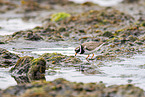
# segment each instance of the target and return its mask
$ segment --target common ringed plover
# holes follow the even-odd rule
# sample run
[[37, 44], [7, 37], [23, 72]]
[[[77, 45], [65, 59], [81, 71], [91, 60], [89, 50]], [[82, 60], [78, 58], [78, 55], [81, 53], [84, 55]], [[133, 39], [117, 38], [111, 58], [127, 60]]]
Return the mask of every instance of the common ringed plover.
[[99, 43], [94, 41], [89, 41], [91, 42], [86, 42], [77, 47], [76, 47], [75, 51], [75, 55], [76, 57], [77, 53], [81, 54], [85, 54], [89, 55], [85, 58], [87, 59], [90, 55], [91, 54], [93, 54], [91, 58], [91, 60], [94, 56], [94, 53], [93, 52], [98, 50], [106, 43], [100, 42]]

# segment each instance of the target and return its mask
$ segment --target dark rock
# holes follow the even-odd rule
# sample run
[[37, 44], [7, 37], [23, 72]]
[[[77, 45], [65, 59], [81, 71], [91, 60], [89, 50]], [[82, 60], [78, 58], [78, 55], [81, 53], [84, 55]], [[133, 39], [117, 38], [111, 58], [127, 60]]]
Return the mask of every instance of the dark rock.
[[11, 53], [8, 51], [4, 49], [0, 48], [0, 61], [1, 59], [0, 63], [0, 67], [8, 67], [12, 66], [16, 63], [19, 58], [19, 56], [15, 54]]
[[69, 1], [70, 0], [61, 0], [63, 1], [57, 0], [49, 0], [49, 3], [52, 4], [59, 4], [63, 5], [67, 4], [71, 3], [69, 4], [74, 3]]
[[[82, 4], [84, 6], [93, 6], [93, 5], [96, 5], [93, 3], [92, 2], [86, 2]], [[96, 4], [97, 5], [97, 4]]]
[[145, 22], [144, 22], [140, 25], [143, 26], [145, 27]]
[[0, 44], [4, 44], [6, 43], [0, 40]]
[[28, 32], [25, 39], [28, 40], [37, 41], [43, 39], [40, 35], [37, 34], [32, 32]]
[[123, 3], [135, 3], [141, 1], [139, 0], [124, 0]]
[[[15, 39], [22, 37], [27, 40], [38, 41], [38, 40], [42, 40], [43, 39], [39, 34], [38, 32], [38, 34], [35, 32], [31, 30], [27, 30], [29, 31], [20, 31], [13, 33], [12, 38], [16, 38]], [[36, 30], [35, 28], [34, 30]]]
[[141, 93], [145, 92], [144, 91], [140, 89], [139, 88], [134, 86], [135, 85], [130, 84], [124, 85], [116, 86], [118, 85], [110, 86], [106, 89], [105, 90], [106, 94], [105, 92], [105, 97], [107, 96], [118, 97], [130, 97], [128, 96], [137, 97], [144, 97], [145, 95]]
[[5, 52], [7, 52], [7, 50], [2, 48], [0, 48], [0, 55], [4, 53]]
[[113, 36], [112, 32], [106, 31], [103, 33], [103, 36], [108, 37], [113, 37]]
[[70, 36], [70, 33], [69, 32], [65, 32], [64, 31], [63, 36], [68, 37]]
[[0, 12], [3, 13], [8, 12], [6, 11], [12, 10], [18, 7], [17, 6], [17, 5], [13, 3], [12, 3], [9, 1], [1, 0], [0, 3], [0, 8], [1, 6]]
[[61, 66], [72, 66], [76, 64], [80, 65], [79, 64], [79, 63], [83, 62], [79, 59], [73, 56], [69, 56], [63, 55], [59, 53], [46, 53], [41, 56], [42, 57], [46, 60], [50, 67], [51, 66], [58, 66], [56, 65]]
[[[103, 55], [100, 55], [96, 56], [96, 60], [113, 60], [117, 57], [114, 55], [110, 55], [107, 53]], [[116, 49], [119, 50], [120, 52], [120, 49]]]
[[42, 58], [34, 59], [33, 57], [25, 56], [26, 57], [21, 57], [17, 62], [13, 68], [12, 67], [10, 71], [12, 75], [17, 81], [17, 83], [24, 83], [33, 81], [31, 80], [36, 80], [45, 79], [44, 75], [45, 73], [46, 65], [46, 61]]
[[12, 35], [13, 38], [17, 38], [21, 36], [22, 34], [23, 36], [23, 31], [17, 31], [19, 32], [14, 32]]
[[66, 28], [60, 27], [62, 28], [59, 28], [60, 33], [61, 32], [66, 31]]
[[41, 3], [36, 2], [36, 0], [35, 1], [31, 0], [22, 0], [21, 3], [21, 7], [20, 5], [21, 10], [25, 11], [23, 12], [28, 12], [41, 10], [44, 9], [42, 10], [47, 9], [51, 9], [51, 6], [49, 4], [46, 6], [43, 5], [42, 7]]
[[86, 33], [86, 31], [82, 29], [80, 29], [79, 32], [82, 33]]
[[85, 97], [83, 96], [88, 97], [144, 97], [145, 95], [143, 90], [131, 84], [123, 85], [115, 85], [107, 87], [106, 87], [104, 83], [82, 83], [70, 82], [62, 78], [60, 78], [50, 82], [44, 82], [40, 81], [34, 82], [30, 84], [24, 84], [13, 86], [1, 91], [1, 95], [3, 96], [7, 95], [9, 97], [13, 96], [22, 97], [53, 97], [51, 96], [58, 97]]
[[134, 42], [134, 41], [138, 40], [138, 38], [132, 35], [128, 36], [127, 40]]
[[28, 75], [31, 80], [36, 80], [45, 79], [45, 75], [46, 65], [46, 61], [42, 58], [36, 58], [38, 59], [33, 59], [31, 63], [32, 64], [30, 69], [29, 70]]
[[22, 75], [26, 75], [26, 73], [28, 73], [30, 66], [31, 68], [31, 63], [30, 63], [34, 58], [33, 57], [25, 56], [23, 57], [21, 57], [17, 62], [13, 68], [12, 67], [10, 71], [12, 74], [13, 75], [17, 74]]
[[11, 59], [13, 56], [13, 54], [9, 52], [4, 52], [1, 56], [3, 57], [1, 58], [7, 59]]
[[137, 40], [137, 41], [134, 42], [139, 45], [143, 45], [143, 42]]
[[18, 84], [25, 83], [30, 83], [31, 82], [30, 78], [27, 77], [29, 76], [23, 75], [18, 75], [14, 74], [16, 75], [12, 76]]
[[23, 94], [26, 88], [25, 85], [20, 85], [16, 87], [14, 86], [12, 86], [8, 88], [3, 91], [4, 95], [6, 92], [6, 94], [13, 95], [17, 96], [22, 94], [22, 92]]

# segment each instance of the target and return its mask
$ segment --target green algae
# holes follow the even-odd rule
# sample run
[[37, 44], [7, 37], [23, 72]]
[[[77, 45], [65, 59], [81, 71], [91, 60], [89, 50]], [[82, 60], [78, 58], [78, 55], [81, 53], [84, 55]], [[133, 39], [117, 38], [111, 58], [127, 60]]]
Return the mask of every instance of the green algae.
[[36, 80], [45, 79], [45, 74], [46, 66], [46, 62], [44, 58], [36, 58], [38, 59], [33, 59], [31, 62], [32, 65], [31, 66], [28, 72], [28, 75], [31, 80]]
[[[15, 63], [14, 68], [13, 66], [10, 70], [11, 74], [12, 72], [16, 72], [20, 74], [22, 74], [25, 70], [25, 73], [27, 73], [29, 69], [30, 65], [30, 61], [34, 59], [34, 57], [26, 56], [22, 57], [20, 57], [16, 64]], [[25, 67], [26, 64], [27, 66], [27, 68], [21, 68], [23, 69], [21, 70], [20, 71], [22, 72], [19, 72], [19, 69], [19, 68], [24, 66]], [[17, 72], [17, 70], [18, 70], [18, 71]]]
[[141, 26], [145, 27], [145, 23], [144, 21], [141, 25]]
[[52, 64], [56, 64], [60, 63], [60, 65], [64, 63], [63, 62], [67, 64], [67, 63], [70, 64], [77, 64], [83, 62], [81, 60], [73, 56], [69, 56], [63, 55], [59, 53], [46, 53], [41, 56], [42, 57], [46, 59], [46, 60]]
[[51, 16], [51, 21], [53, 21], [57, 22], [62, 20], [71, 16], [70, 14], [64, 12], [61, 12], [53, 14]]
[[26, 90], [25, 94], [21, 95], [21, 97], [49, 97], [49, 95], [45, 92], [43, 88], [32, 88], [34, 89], [30, 89]]

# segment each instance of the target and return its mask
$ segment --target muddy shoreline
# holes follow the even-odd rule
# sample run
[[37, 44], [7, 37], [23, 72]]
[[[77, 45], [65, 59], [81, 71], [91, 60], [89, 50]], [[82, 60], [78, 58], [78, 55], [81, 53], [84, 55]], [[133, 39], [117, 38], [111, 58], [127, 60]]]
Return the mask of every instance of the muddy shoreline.
[[[103, 74], [103, 72], [98, 70], [98, 66], [103, 67], [105, 62], [117, 61], [122, 59], [118, 57], [123, 57], [127, 58], [131, 57], [136, 54], [141, 54], [145, 52], [145, 11], [144, 13], [145, 5], [144, 0], [141, 0], [132, 2], [128, 0], [115, 6], [107, 7], [102, 7], [98, 5], [89, 2], [81, 4], [76, 4], [66, 0], [61, 1], [57, 0], [49, 0], [51, 1], [44, 0], [40, 2], [21, 0], [22, 1], [10, 2], [0, 1], [0, 5], [3, 10], [0, 10], [1, 15], [0, 16], [1, 19], [8, 19], [20, 17], [25, 21], [33, 22], [34, 21], [38, 22], [42, 24], [42, 26], [38, 26], [33, 28], [34, 29], [23, 30], [15, 32], [11, 35], [0, 36], [0, 57], [1, 61], [0, 66], [7, 68], [12, 66], [11, 72], [12, 76], [17, 80], [18, 85], [10, 87], [4, 90], [0, 90], [0, 95], [5, 96], [13, 97], [18, 96], [24, 96], [22, 97], [31, 96], [33, 97], [38, 96], [47, 97], [47, 95], [56, 96], [83, 96], [85, 95], [94, 97], [95, 96], [101, 97], [112, 96], [117, 96], [124, 97], [128, 96], [137, 97], [144, 97], [145, 91], [141, 89], [136, 87], [132, 84], [122, 85], [116, 85], [107, 87], [102, 83], [90, 83], [86, 84], [82, 83], [75, 83], [67, 81], [63, 79], [58, 79], [51, 82], [39, 81], [40, 80], [45, 79], [44, 75], [46, 74], [45, 70], [48, 70], [50, 75], [55, 75], [57, 71], [55, 70], [66, 67], [69, 68], [73, 67], [75, 70], [80, 72], [85, 75], [92, 75]], [[74, 57], [74, 53], [70, 53], [70, 55], [65, 55], [57, 53], [45, 53], [43, 54], [31, 53], [35, 50], [47, 48], [68, 48], [70, 47], [74, 49], [78, 45], [87, 41], [106, 42], [108, 43], [101, 48], [93, 60], [88, 60], [91, 62], [84, 61], [84, 57], [80, 56]], [[140, 68], [144, 69], [144, 64], [142, 64]], [[46, 67], [41, 66], [42, 63], [46, 65]], [[30, 82], [37, 80], [36, 82], [32, 83]], [[128, 80], [129, 83], [133, 81], [132, 80]], [[54, 93], [59, 90], [58, 94]], [[34, 57], [30, 59], [28, 56]], [[96, 64], [96, 67], [91, 63]], [[23, 74], [22, 71], [26, 71]], [[21, 87], [25, 87], [22, 90]], [[37, 92], [39, 89], [41, 92]]]

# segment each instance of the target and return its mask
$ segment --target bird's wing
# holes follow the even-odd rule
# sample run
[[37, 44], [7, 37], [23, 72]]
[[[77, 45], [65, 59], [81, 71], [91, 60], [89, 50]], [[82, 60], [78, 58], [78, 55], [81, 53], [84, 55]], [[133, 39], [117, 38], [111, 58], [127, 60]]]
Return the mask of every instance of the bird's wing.
[[101, 45], [103, 43], [91, 42], [87, 42], [83, 44], [82, 44], [86, 50], [90, 51], [95, 49]]

